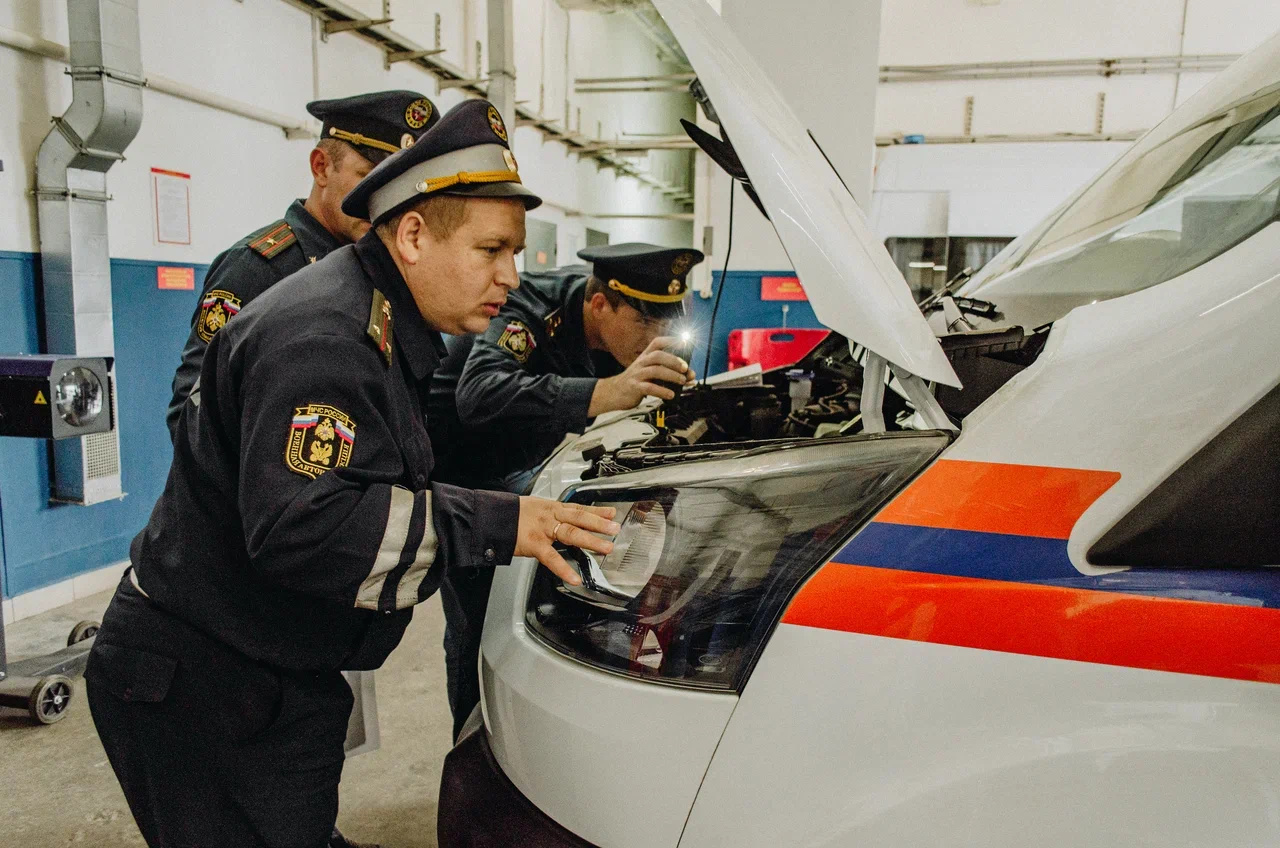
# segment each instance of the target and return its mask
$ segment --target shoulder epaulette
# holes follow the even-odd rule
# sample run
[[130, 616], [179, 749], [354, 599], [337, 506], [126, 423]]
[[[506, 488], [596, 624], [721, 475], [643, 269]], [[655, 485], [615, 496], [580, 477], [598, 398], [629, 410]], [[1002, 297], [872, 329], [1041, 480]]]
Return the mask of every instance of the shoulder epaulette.
[[296, 235], [286, 221], [280, 220], [261, 231], [249, 240], [248, 247], [267, 259], [273, 258], [298, 241]]
[[391, 307], [385, 296], [378, 290], [374, 288], [369, 320], [366, 332], [384, 356], [389, 367], [392, 361], [393, 323]]
[[563, 321], [563, 309], [558, 307], [545, 316], [544, 321], [544, 325], [549, 338], [554, 338]]

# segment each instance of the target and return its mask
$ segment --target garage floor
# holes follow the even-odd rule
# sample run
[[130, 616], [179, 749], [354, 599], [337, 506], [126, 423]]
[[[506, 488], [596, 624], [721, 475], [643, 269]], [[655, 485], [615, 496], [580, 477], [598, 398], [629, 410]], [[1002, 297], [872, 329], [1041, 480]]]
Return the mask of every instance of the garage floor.
[[[353, 840], [382, 842], [388, 848], [427, 848], [435, 845], [436, 802], [443, 759], [450, 746], [451, 723], [445, 693], [442, 649], [443, 616], [437, 596], [419, 608], [403, 642], [376, 676], [382, 749], [348, 760], [343, 776], [339, 825]], [[0, 708], [0, 786], [4, 787], [3, 816], [0, 820], [0, 845], [60, 846], [81, 844], [101, 848], [144, 846], [95, 732], [79, 680], [68, 716], [52, 726], [34, 727], [23, 713]], [[63, 647], [71, 627], [82, 619], [99, 619], [112, 594], [108, 592], [11, 625], [6, 631], [10, 661]]]

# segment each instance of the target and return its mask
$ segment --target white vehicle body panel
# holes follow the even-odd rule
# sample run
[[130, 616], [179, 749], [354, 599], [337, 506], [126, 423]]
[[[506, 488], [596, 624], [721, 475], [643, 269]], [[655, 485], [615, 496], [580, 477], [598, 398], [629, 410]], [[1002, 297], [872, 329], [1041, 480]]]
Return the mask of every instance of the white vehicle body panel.
[[897, 848], [901, 846], [971, 846], [985, 848], [1136, 846], [1260, 846], [1280, 843], [1277, 790], [1280, 785], [1280, 686], [1121, 668], [783, 625], [772, 637], [717, 752], [681, 843], [682, 848]]
[[892, 362], [928, 380], [959, 386], [958, 378], [912, 298], [908, 285], [879, 239], [872, 233], [863, 213], [771, 81], [721, 19], [706, 3], [683, 0], [655, 0], [655, 4], [689, 57], [764, 205], [820, 321]]

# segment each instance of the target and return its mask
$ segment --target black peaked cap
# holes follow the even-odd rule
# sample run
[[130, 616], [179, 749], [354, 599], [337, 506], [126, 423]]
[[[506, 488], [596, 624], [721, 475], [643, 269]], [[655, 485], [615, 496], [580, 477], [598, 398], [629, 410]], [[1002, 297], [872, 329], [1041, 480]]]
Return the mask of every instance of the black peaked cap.
[[429, 98], [418, 92], [406, 90], [389, 90], [336, 99], [311, 101], [306, 107], [308, 112], [322, 122], [321, 138], [343, 141], [353, 146], [367, 159], [375, 164], [408, 147], [440, 120], [438, 110]]
[[508, 131], [497, 109], [485, 99], [466, 100], [451, 110], [412, 146], [388, 158], [365, 177], [344, 199], [342, 210], [350, 216], [371, 220], [375, 225], [392, 217], [426, 196], [437, 193], [483, 197], [511, 197], [521, 199], [528, 210], [541, 205], [542, 199], [522, 185], [517, 164], [508, 142]]

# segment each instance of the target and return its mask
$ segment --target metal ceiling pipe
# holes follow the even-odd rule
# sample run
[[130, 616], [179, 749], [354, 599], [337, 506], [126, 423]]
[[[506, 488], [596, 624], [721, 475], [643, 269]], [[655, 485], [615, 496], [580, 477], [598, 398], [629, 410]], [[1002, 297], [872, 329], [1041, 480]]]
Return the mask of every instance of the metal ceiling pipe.
[[[115, 356], [107, 220], [106, 172], [118, 161], [139, 130], [142, 117], [142, 72], [137, 0], [68, 0], [72, 101], [65, 114], [56, 118], [37, 155], [36, 175], [46, 351], [79, 356]], [[87, 505], [122, 496], [118, 428], [112, 432], [54, 442], [51, 500]]]
[[[159, 75], [148, 74], [144, 85], [150, 90], [280, 128], [289, 139], [318, 137], [318, 130], [313, 123], [292, 116], [281, 114], [211, 92]], [[66, 63], [69, 58], [68, 48], [58, 43], [0, 26], [0, 45]]]

